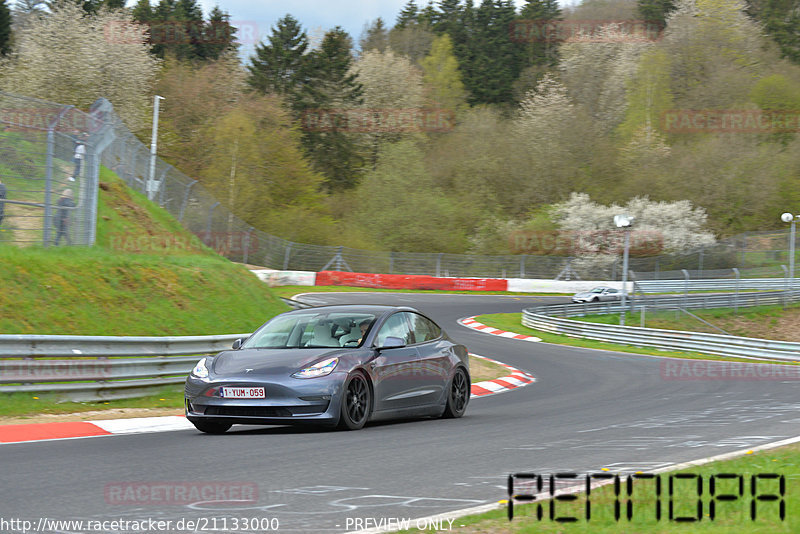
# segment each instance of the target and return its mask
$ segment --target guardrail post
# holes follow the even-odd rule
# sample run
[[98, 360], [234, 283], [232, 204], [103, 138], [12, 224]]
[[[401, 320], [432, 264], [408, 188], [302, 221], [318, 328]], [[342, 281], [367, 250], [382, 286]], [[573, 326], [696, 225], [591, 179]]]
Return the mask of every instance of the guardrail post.
[[736, 278], [735, 290], [734, 305], [735, 314], [738, 314], [739, 297], [740, 283], [740, 272], [738, 268], [733, 268], [734, 273]]
[[526, 258], [524, 254], [522, 254], [520, 260], [520, 278], [525, 278], [525, 260]]
[[788, 294], [789, 280], [789, 268], [785, 265], [780, 265], [784, 272], [784, 290], [782, 299], [782, 303], [783, 309], [786, 309], [786, 295]]
[[689, 274], [687, 270], [685, 269], [681, 269], [682, 272], [684, 276], [684, 308], [687, 308], [688, 304], [689, 281]]

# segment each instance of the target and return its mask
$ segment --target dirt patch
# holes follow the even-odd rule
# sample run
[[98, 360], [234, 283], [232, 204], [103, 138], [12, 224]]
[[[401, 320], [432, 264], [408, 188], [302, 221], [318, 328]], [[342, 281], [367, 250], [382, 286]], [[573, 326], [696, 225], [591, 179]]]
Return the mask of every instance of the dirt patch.
[[125, 419], [143, 417], [174, 416], [179, 416], [184, 414], [183, 410], [179, 408], [114, 408], [116, 409], [101, 410], [63, 414], [41, 414], [25, 416], [11, 417], [0, 417], [0, 425], [19, 424], [31, 424], [57, 422], [69, 422], [116, 419]]
[[755, 318], [741, 317], [734, 316], [712, 320], [712, 323], [734, 335], [788, 341], [800, 341], [800, 309], [788, 309], [778, 316], [767, 316]]

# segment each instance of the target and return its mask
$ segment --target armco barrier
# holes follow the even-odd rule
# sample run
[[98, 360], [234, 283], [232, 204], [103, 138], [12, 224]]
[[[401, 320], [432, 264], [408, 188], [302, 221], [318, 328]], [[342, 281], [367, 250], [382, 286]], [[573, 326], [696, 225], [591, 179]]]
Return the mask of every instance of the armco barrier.
[[51, 392], [65, 399], [82, 401], [87, 400], [130, 398], [157, 392], [165, 386], [182, 383], [201, 355], [216, 353], [230, 348], [233, 341], [248, 334], [214, 336], [152, 337], [71, 336], [33, 335], [0, 335], [0, 393], [24, 393]]
[[374, 288], [400, 289], [439, 290], [486, 291], [507, 291], [508, 283], [506, 279], [465, 278], [439, 278], [431, 276], [417, 275], [396, 275], [357, 273], [333, 271], [325, 271], [317, 273], [316, 286], [344, 286]]
[[[567, 319], [563, 317], [597, 314], [613, 314], [622, 312], [621, 304], [617, 302], [600, 303], [560, 304], [534, 307], [523, 310], [522, 325], [533, 329], [580, 338], [630, 345], [652, 347], [667, 350], [687, 351], [755, 359], [800, 361], [800, 343], [687, 331], [681, 331], [592, 323]], [[678, 297], [662, 297], [633, 300], [624, 308], [628, 311], [644, 310], [648, 311], [699, 308], [743, 307], [772, 304], [784, 304], [800, 299], [800, 291], [785, 292], [705, 295]]]
[[584, 322], [530, 313], [526, 309], [523, 313], [522, 324], [532, 329], [575, 337], [628, 345], [652, 347], [660, 349], [696, 352], [753, 359], [800, 361], [800, 343], [694, 332], [611, 325]]

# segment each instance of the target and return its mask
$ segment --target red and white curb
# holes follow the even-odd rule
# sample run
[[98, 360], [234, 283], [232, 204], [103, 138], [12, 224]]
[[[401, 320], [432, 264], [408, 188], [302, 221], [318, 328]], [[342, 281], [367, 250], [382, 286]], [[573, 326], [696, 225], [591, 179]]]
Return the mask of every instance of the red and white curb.
[[153, 417], [91, 421], [4, 425], [0, 426], [0, 444], [38, 441], [72, 439], [122, 434], [134, 434], [194, 429], [193, 425], [183, 416], [163, 416]]
[[542, 341], [540, 338], [497, 329], [481, 323], [475, 320], [475, 317], [471, 317], [467, 318], [459, 319], [458, 323], [468, 328], [485, 333], [507, 338], [533, 342], [538, 342]]
[[531, 374], [506, 364], [479, 355], [471, 354], [471, 356], [502, 366], [510, 370], [512, 374], [495, 379], [472, 384], [471, 389], [471, 398], [481, 397], [510, 391], [517, 388], [526, 386], [536, 381], [535, 377]]

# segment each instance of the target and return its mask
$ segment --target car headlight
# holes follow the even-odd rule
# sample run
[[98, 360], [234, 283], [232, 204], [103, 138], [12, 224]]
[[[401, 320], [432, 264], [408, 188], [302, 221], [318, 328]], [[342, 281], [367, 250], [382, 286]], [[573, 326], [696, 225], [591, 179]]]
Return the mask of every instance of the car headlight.
[[209, 375], [209, 371], [206, 365], [206, 358], [202, 358], [196, 365], [192, 371], [192, 375], [199, 378], [207, 378]]
[[322, 361], [310, 367], [301, 370], [293, 374], [292, 377], [297, 378], [303, 378], [303, 379], [320, 377], [328, 375], [333, 371], [338, 364], [339, 358], [331, 358]]

